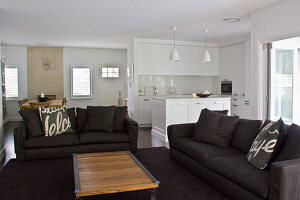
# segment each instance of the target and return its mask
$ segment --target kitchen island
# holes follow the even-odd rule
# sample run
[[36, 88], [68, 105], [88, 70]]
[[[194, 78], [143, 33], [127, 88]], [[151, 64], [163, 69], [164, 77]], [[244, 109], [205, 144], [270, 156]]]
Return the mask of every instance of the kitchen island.
[[206, 108], [212, 110], [228, 110], [231, 114], [231, 97], [212, 95], [206, 98], [193, 97], [190, 95], [177, 95], [173, 96], [154, 96], [152, 99], [152, 127], [151, 134], [156, 137], [168, 143], [167, 132], [167, 127], [172, 124], [193, 123], [197, 122], [202, 109]]

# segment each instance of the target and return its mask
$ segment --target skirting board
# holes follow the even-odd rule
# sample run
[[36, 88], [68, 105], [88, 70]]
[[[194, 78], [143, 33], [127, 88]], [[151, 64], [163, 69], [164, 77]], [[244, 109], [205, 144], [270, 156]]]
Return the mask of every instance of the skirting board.
[[0, 161], [2, 161], [5, 156], [5, 148], [3, 148], [0, 152]]
[[165, 135], [162, 134], [152, 129], [151, 130], [151, 135], [163, 141], [165, 141]]
[[8, 122], [18, 121], [22, 121], [22, 117], [15, 116], [17, 117], [7, 117], [5, 118], [9, 121]]

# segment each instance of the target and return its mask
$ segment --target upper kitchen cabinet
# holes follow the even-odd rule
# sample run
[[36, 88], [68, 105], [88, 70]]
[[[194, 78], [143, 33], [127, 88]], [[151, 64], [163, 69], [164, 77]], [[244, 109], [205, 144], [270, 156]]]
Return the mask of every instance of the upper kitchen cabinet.
[[150, 48], [150, 61], [151, 75], [162, 75], [164, 72], [164, 47], [163, 45], [155, 44], [149, 44]]
[[204, 52], [205, 47], [201, 47], [191, 46], [192, 47], [188, 47], [188, 61], [187, 65], [188, 73], [190, 73], [186, 75], [193, 75], [212, 76], [217, 76], [219, 75], [218, 56], [218, 49], [216, 48], [207, 48], [210, 54], [211, 58], [211, 62], [209, 63], [202, 63], [202, 56]]
[[170, 60], [170, 54], [173, 48], [173, 46], [171, 45], [166, 45], [165, 44], [163, 53], [164, 61], [164, 75], [186, 75], [188, 74], [187, 61], [187, 51], [188, 47], [184, 46], [178, 46], [177, 44], [176, 48], [178, 52], [180, 57], [180, 61], [174, 61]]
[[139, 75], [162, 75], [164, 72], [164, 59], [163, 54], [164, 50], [163, 45], [155, 44], [147, 44], [142, 43], [138, 44], [138, 60]]
[[138, 69], [138, 75], [188, 75], [211, 76], [219, 76], [219, 65], [218, 47], [208, 47], [212, 62], [208, 63], [202, 63], [201, 60], [205, 48], [198, 43], [184, 43], [176, 45], [176, 48], [178, 52], [180, 57], [180, 61], [170, 61], [170, 54], [173, 48], [173, 45], [164, 41], [161, 42], [155, 39], [155, 42], [144, 40], [136, 43], [135, 49], [137, 50], [136, 54], [137, 58], [135, 58], [136, 65]]
[[151, 75], [151, 50], [149, 44], [144, 44], [140, 43], [142, 44], [138, 44], [137, 49], [137, 56], [138, 70], [138, 74], [141, 75]]

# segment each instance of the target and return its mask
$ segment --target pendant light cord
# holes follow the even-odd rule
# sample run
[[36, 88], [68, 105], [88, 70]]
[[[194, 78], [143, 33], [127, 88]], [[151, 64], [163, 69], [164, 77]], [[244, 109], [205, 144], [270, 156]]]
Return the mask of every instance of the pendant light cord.
[[176, 41], [175, 29], [174, 31], [174, 50], [175, 48], [175, 39]]
[[205, 30], [205, 50], [207, 50], [206, 43], [206, 31], [208, 30]]

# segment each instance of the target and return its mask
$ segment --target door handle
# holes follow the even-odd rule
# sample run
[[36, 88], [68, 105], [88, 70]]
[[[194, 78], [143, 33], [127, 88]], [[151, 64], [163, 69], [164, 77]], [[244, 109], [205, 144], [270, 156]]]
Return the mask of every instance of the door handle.
[[150, 99], [143, 99], [143, 101], [150, 101]]

